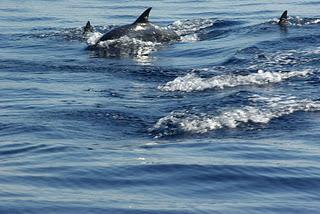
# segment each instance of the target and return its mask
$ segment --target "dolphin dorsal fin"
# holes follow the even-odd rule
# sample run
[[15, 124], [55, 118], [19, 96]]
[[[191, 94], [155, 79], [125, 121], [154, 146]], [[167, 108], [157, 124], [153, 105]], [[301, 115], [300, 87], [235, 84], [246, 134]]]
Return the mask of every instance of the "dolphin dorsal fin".
[[90, 27], [91, 25], [90, 21], [87, 21], [86, 26], [86, 27]]
[[287, 20], [288, 16], [287, 13], [288, 13], [286, 9], [281, 16], [280, 18], [280, 22], [282, 20]]
[[153, 7], [149, 7], [149, 8], [145, 10], [133, 24], [143, 23], [147, 23], [148, 22], [149, 14], [152, 8]]
[[94, 30], [94, 29], [91, 24], [89, 20], [86, 24], [87, 25], [83, 27], [83, 34], [85, 34], [89, 32], [93, 32]]
[[286, 25], [288, 20], [288, 13], [286, 9], [282, 14], [278, 23], [280, 25]]

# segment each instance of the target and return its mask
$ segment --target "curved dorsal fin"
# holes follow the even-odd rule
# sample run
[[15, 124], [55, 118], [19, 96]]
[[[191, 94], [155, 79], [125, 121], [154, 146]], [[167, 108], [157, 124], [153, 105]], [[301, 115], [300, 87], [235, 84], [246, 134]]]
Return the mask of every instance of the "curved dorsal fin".
[[153, 7], [150, 7], [144, 11], [134, 23], [135, 24], [142, 23], [146, 23], [148, 22], [149, 14], [152, 8]]
[[280, 21], [284, 21], [287, 20], [288, 16], [287, 13], [288, 13], [286, 9], [281, 16], [280, 19]]
[[287, 13], [288, 13], [286, 9], [281, 16], [280, 19], [287, 19], [288, 18]]

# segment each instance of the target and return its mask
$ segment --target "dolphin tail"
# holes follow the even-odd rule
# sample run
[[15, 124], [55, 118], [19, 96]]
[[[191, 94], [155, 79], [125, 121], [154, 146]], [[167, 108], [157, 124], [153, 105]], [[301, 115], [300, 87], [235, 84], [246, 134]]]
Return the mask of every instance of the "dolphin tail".
[[288, 13], [286, 9], [281, 16], [279, 22], [277, 23], [281, 25], [286, 23], [288, 19]]
[[133, 24], [143, 23], [147, 23], [148, 22], [149, 14], [152, 8], [153, 7], [149, 7], [149, 8], [145, 10]]

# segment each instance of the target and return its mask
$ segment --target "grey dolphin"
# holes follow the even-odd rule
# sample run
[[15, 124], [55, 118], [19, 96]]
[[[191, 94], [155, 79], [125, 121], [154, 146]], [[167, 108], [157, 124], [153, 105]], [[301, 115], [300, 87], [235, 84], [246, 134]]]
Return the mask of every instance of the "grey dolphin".
[[288, 22], [288, 13], [286, 9], [281, 16], [279, 21], [278, 24], [282, 26], [286, 25]]
[[97, 41], [96, 46], [100, 42], [109, 40], [118, 39], [124, 36], [128, 36], [130, 38], [135, 38], [143, 41], [160, 42], [168, 42], [174, 40], [178, 40], [181, 38], [174, 31], [169, 29], [160, 27], [153, 24], [149, 22], [149, 14], [152, 8], [152, 6], [144, 11], [134, 23], [121, 26], [113, 29], [106, 33]]

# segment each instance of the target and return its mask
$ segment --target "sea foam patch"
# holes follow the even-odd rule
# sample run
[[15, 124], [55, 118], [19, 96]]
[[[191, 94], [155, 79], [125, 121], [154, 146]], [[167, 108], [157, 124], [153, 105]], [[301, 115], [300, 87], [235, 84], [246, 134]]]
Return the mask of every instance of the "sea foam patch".
[[203, 78], [193, 73], [188, 74], [182, 77], [178, 77], [172, 81], [168, 82], [163, 85], [158, 87], [159, 90], [172, 92], [177, 91], [188, 92], [197, 91], [201, 91], [209, 89], [222, 89], [228, 87], [233, 87], [249, 85], [263, 85], [271, 83], [277, 83], [293, 77], [301, 77], [306, 76], [312, 72], [309, 70], [300, 71], [282, 72], [272, 72], [260, 70], [256, 73], [254, 73], [247, 75], [232, 75], [234, 74], [216, 76], [209, 78]]
[[169, 26], [170, 29], [174, 30], [177, 34], [181, 36], [194, 34], [195, 33], [200, 30], [210, 27], [216, 22], [216, 20], [208, 19], [194, 19], [192, 20], [180, 20], [176, 21]]
[[87, 44], [90, 45], [95, 45], [101, 37], [103, 34], [98, 32], [94, 32], [93, 34], [92, 32], [87, 40]]
[[320, 102], [306, 99], [300, 100], [294, 97], [265, 97], [255, 96], [251, 98], [251, 100], [260, 104], [263, 103], [263, 105], [255, 105], [229, 109], [226, 109], [217, 114], [210, 114], [206, 113], [202, 114], [193, 114], [189, 112], [172, 112], [168, 115], [158, 120], [154, 127], [149, 131], [155, 133], [155, 137], [171, 136], [182, 132], [187, 133], [202, 134], [211, 131], [224, 128], [235, 128], [242, 124], [254, 123], [259, 124], [267, 124], [273, 119], [288, 115], [298, 111], [320, 111]]

